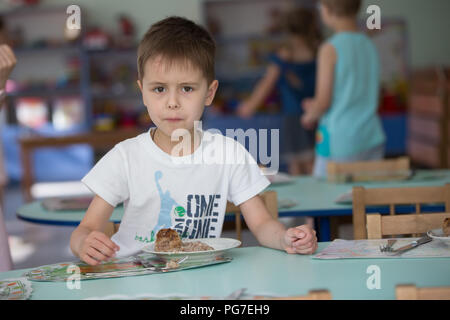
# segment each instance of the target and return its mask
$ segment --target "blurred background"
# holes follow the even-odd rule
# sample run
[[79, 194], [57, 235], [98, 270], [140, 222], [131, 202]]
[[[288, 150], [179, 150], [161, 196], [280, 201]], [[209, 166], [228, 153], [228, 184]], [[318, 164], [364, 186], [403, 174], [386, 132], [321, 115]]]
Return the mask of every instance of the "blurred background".
[[[12, 46], [18, 62], [7, 85], [7, 104], [1, 112], [1, 136], [5, 171], [8, 179], [4, 187], [3, 207], [15, 268], [22, 268], [74, 259], [69, 250], [69, 238], [73, 228], [31, 224], [16, 218], [16, 210], [25, 202], [59, 193], [48, 182], [79, 181], [108, 149], [70, 141], [71, 136], [100, 132], [114, 134], [118, 139], [146, 131], [152, 125], [137, 88], [136, 50], [138, 42], [152, 23], [171, 15], [183, 16], [203, 25], [211, 32], [217, 44], [216, 73], [220, 86], [213, 105], [205, 110], [203, 128], [216, 128], [224, 132], [226, 128], [281, 129], [279, 93], [275, 89], [258, 108], [258, 112], [251, 119], [241, 119], [236, 114], [236, 107], [249, 96], [255, 84], [264, 75], [268, 55], [287, 40], [280, 27], [283, 14], [297, 6], [317, 8], [316, 0], [134, 0], [130, 1], [108, 0], [84, 1], [28, 0], [2, 0], [0, 4], [1, 25], [0, 39]], [[416, 168], [450, 168], [450, 153], [447, 109], [450, 102], [449, 90], [450, 42], [448, 38], [450, 4], [448, 0], [372, 0], [363, 2], [360, 16], [362, 31], [367, 32], [377, 46], [381, 61], [382, 88], [379, 109], [387, 138], [386, 157], [408, 155]], [[367, 30], [365, 23], [369, 15], [365, 9], [373, 3], [381, 8], [382, 30]], [[73, 3], [81, 8], [81, 30], [66, 29], [67, 9]], [[45, 146], [45, 137], [68, 137], [59, 148]], [[280, 171], [286, 171], [286, 163], [280, 162]], [[76, 185], [71, 192], [79, 192]], [[330, 32], [324, 28], [324, 35]]]

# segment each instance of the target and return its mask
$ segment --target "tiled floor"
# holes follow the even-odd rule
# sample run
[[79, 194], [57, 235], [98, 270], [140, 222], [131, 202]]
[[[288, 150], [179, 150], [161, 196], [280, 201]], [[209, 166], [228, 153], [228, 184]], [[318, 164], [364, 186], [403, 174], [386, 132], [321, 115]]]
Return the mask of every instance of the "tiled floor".
[[[9, 185], [5, 192], [5, 213], [6, 227], [10, 237], [10, 247], [14, 265], [14, 269], [28, 268], [60, 262], [71, 261], [76, 260], [72, 253], [69, 246], [70, 236], [75, 227], [42, 225], [31, 223], [18, 219], [16, 215], [17, 208], [21, 206], [23, 202], [19, 185]], [[243, 246], [256, 246], [258, 243], [254, 236], [247, 230], [243, 230], [242, 237]], [[279, 220], [288, 227], [303, 224], [304, 218], [283, 218]], [[222, 237], [236, 238], [236, 235], [233, 229], [223, 231]], [[345, 227], [339, 232], [345, 237], [350, 232], [348, 226], [342, 226]]]

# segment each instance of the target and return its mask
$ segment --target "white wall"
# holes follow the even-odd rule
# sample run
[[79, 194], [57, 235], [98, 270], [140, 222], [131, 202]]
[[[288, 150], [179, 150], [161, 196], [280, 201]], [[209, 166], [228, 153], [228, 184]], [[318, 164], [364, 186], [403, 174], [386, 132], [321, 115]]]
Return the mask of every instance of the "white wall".
[[[449, 39], [450, 23], [448, 16], [450, 12], [450, 0], [364, 0], [363, 5], [364, 10], [360, 15], [364, 15], [365, 8], [372, 3], [381, 7], [382, 18], [397, 17], [404, 17], [408, 23], [409, 29], [410, 52], [412, 67], [419, 67], [436, 64], [443, 64], [450, 65], [450, 43]], [[201, 23], [203, 22], [203, 0], [69, 0], [42, 0], [41, 7], [54, 6], [66, 6], [70, 4], [78, 4], [89, 21], [112, 31], [116, 30], [117, 26], [116, 20], [118, 13], [125, 13], [133, 17], [137, 30], [137, 36], [141, 37], [151, 24], [169, 15], [180, 15]], [[5, 4], [1, 1], [0, 10], [5, 8]]]
[[[63, 9], [72, 4], [79, 5], [81, 9], [82, 19], [88, 19], [90, 25], [97, 25], [109, 30], [113, 31], [117, 29], [117, 18], [120, 13], [126, 14], [132, 17], [137, 29], [137, 36], [141, 37], [150, 26], [154, 22], [171, 15], [179, 15], [188, 18], [197, 22], [202, 22], [201, 17], [201, 0], [41, 0], [39, 7], [43, 8], [50, 7], [60, 7]], [[11, 8], [3, 2], [0, 2], [0, 10], [3, 11]]]
[[364, 0], [364, 8], [372, 4], [380, 5], [382, 18], [397, 17], [402, 17], [408, 22], [411, 63], [413, 67], [421, 67], [440, 64], [450, 66], [450, 20], [448, 16], [450, 12], [450, 0]]

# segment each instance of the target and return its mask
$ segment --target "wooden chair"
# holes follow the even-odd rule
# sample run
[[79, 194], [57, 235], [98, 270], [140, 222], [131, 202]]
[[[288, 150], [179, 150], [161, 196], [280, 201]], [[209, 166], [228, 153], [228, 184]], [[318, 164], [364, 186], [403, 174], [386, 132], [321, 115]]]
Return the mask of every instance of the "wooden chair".
[[343, 182], [374, 181], [397, 180], [406, 178], [410, 176], [410, 161], [408, 157], [399, 157], [401, 158], [375, 161], [345, 162], [340, 163], [330, 161], [327, 166], [327, 178], [329, 182]]
[[450, 300], [450, 287], [430, 287], [418, 288], [414, 285], [396, 285], [396, 299], [399, 300]]
[[353, 188], [353, 221], [354, 239], [367, 239], [366, 218], [366, 206], [374, 205], [390, 207], [390, 215], [395, 215], [395, 205], [415, 204], [416, 214], [421, 214], [420, 204], [441, 203], [445, 204], [445, 212], [450, 212], [450, 183], [444, 186], [428, 187], [389, 188], [373, 188], [369, 189], [359, 186]]
[[428, 230], [435, 229], [442, 227], [445, 218], [450, 218], [450, 213], [429, 213], [425, 214], [406, 214], [390, 216], [383, 216], [379, 214], [366, 214], [367, 224], [367, 231], [368, 239], [381, 239], [385, 236], [426, 233]]
[[[268, 210], [272, 217], [278, 220], [278, 210], [277, 193], [274, 191], [267, 191], [260, 195]], [[242, 222], [241, 221], [241, 211], [239, 207], [234, 205], [230, 202], [227, 203], [226, 212], [235, 214], [235, 227], [237, 239], [241, 241]]]
[[277, 297], [255, 296], [254, 299], [257, 300], [263, 299], [264, 300], [329, 300], [333, 299], [331, 293], [327, 290], [310, 290], [307, 295], [303, 296], [297, 296]]

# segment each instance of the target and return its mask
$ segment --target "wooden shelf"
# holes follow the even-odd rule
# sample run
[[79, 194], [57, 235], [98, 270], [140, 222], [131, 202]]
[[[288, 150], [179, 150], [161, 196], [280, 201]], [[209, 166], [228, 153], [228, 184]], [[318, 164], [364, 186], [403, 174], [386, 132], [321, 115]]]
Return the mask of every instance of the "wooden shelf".
[[433, 168], [450, 168], [450, 140], [449, 127], [450, 114], [449, 110], [450, 106], [450, 69], [438, 68], [429, 68], [414, 72], [411, 85], [411, 91], [409, 99], [408, 140], [407, 145], [408, 153], [413, 163]]

